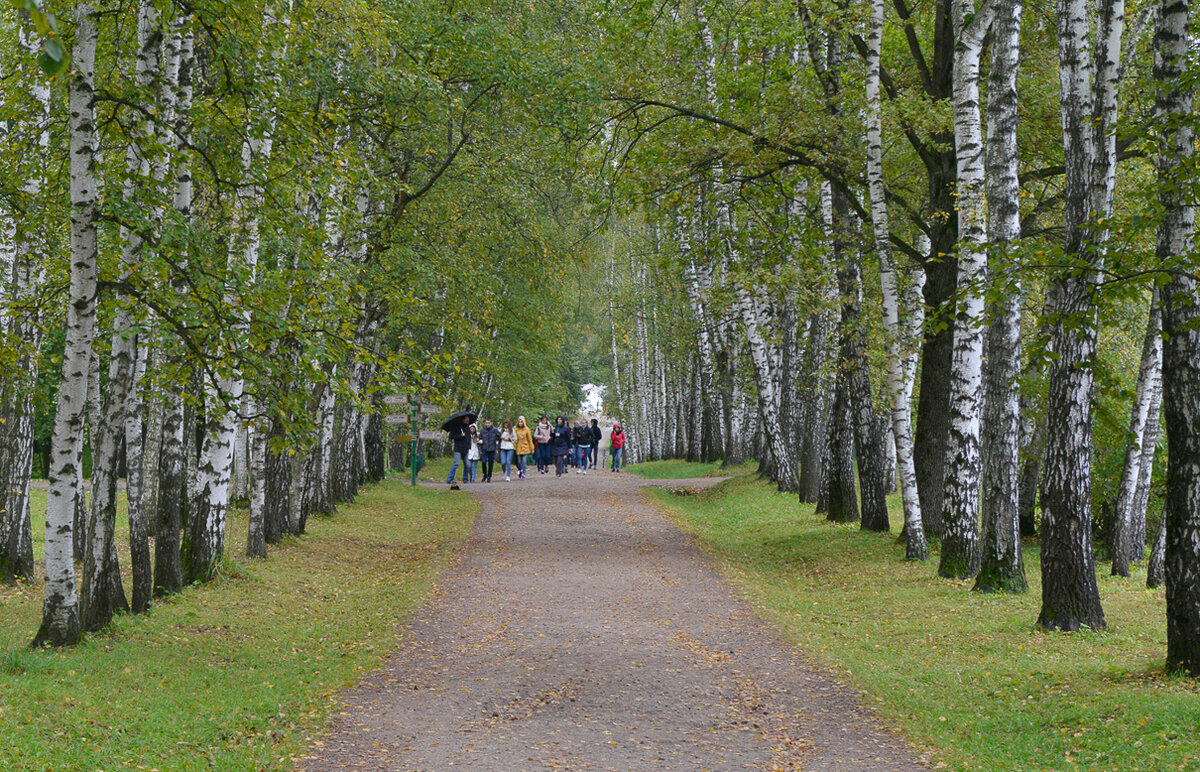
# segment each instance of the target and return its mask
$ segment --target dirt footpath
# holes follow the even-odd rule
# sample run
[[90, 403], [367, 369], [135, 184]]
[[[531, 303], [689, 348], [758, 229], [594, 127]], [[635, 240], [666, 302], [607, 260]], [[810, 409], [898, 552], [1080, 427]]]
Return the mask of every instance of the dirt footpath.
[[400, 646], [380, 669], [347, 694], [347, 707], [300, 765], [301, 769], [442, 770], [746, 770], [921, 770], [903, 743], [882, 730], [854, 694], [787, 645], [738, 598], [691, 541], [644, 499], [640, 488], [648, 484], [699, 487], [717, 482], [713, 479], [649, 483], [632, 475], [600, 471], [556, 479], [552, 474], [519, 481], [468, 485], [460, 495], [476, 495], [484, 505], [473, 534], [426, 604], [406, 627]]

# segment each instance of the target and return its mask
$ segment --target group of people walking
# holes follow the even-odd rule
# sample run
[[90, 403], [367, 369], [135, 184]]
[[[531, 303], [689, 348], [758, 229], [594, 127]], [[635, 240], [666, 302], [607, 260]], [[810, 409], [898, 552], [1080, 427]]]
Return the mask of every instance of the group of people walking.
[[[604, 434], [596, 418], [588, 422], [580, 418], [573, 427], [562, 414], [551, 424], [547, 416], [542, 414], [536, 426], [530, 428], [524, 416], [519, 416], [515, 424], [505, 419], [498, 428], [491, 419], [486, 419], [481, 429], [466, 416], [448, 429], [453, 448], [453, 461], [447, 479], [447, 484], [454, 485], [456, 473], [461, 465], [463, 483], [480, 481], [490, 483], [498, 460], [506, 482], [511, 481], [512, 467], [516, 467], [518, 479], [525, 479], [531, 465], [535, 465], [539, 474], [548, 474], [552, 465], [557, 478], [574, 468], [577, 474], [586, 474], [597, 467], [600, 447]], [[620, 472], [625, 436], [620, 423], [614, 423], [610, 436], [611, 470]]]

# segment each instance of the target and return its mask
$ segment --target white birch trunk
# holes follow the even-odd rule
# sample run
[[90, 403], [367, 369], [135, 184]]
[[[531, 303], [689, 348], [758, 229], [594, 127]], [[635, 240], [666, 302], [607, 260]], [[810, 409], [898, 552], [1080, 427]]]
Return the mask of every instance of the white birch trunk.
[[1154, 287], [1146, 332], [1144, 339], [1135, 397], [1131, 412], [1127, 445], [1114, 513], [1114, 552], [1112, 574], [1128, 578], [1131, 563], [1141, 559], [1144, 552], [1144, 531], [1137, 535], [1135, 527], [1135, 514], [1145, 457], [1150, 456], [1151, 465], [1155, 447], [1146, 443], [1150, 433], [1150, 421], [1152, 417], [1157, 422], [1157, 412], [1153, 410], [1153, 404], [1162, 387], [1162, 347], [1161, 320], [1158, 288]]
[[[250, 441], [251, 430], [248, 424], [242, 423], [237, 426], [234, 443], [232, 479], [230, 495], [232, 500], [239, 501], [247, 500], [250, 495], [249, 481], [250, 477]], [[252, 411], [248, 398], [244, 396], [241, 405], [241, 415], [249, 415]]]
[[1096, 312], [1094, 301], [1096, 270], [1103, 265], [1091, 228], [1096, 131], [1090, 45], [1090, 3], [1085, 0], [1059, 0], [1057, 14], [1061, 114], [1065, 169], [1063, 186], [1064, 258], [1080, 267], [1056, 275], [1049, 290], [1050, 334], [1055, 359], [1049, 368], [1046, 421], [1046, 451], [1042, 490], [1042, 606], [1037, 623], [1044, 629], [1072, 631], [1085, 626], [1098, 630], [1107, 628], [1096, 582], [1091, 537], [1092, 402], [1095, 378], [1089, 365], [1097, 351]]
[[793, 492], [797, 490], [797, 469], [791, 448], [792, 439], [781, 430], [779, 411], [780, 398], [777, 392], [776, 376], [770, 361], [771, 354], [762, 329], [763, 325], [751, 296], [741, 281], [735, 279], [735, 291], [755, 373], [758, 390], [759, 407], [770, 450], [774, 458], [774, 469], [780, 491]]
[[[257, 177], [271, 160], [281, 75], [278, 70], [286, 49], [286, 42], [274, 41], [273, 37], [290, 26], [291, 0], [287, 0], [285, 9], [268, 2], [263, 15], [265, 45], [277, 45], [271, 54], [272, 66], [264, 71], [265, 52], [261, 47], [257, 57], [257, 76], [268, 83], [252, 106], [250, 120], [241, 149], [241, 188], [235, 200], [234, 237], [231, 246], [230, 263], [241, 266], [252, 286], [256, 281], [261, 243], [261, 216], [265, 193]], [[265, 555], [265, 547], [254, 536], [262, 533], [265, 497], [254, 490], [254, 485], [265, 486], [265, 454], [254, 454], [255, 447], [264, 441], [250, 436], [247, 461], [241, 467], [249, 470], [251, 488], [249, 530], [246, 554], [253, 556]], [[231, 379], [229, 395], [234, 405], [239, 405], [243, 421], [261, 418], [262, 407], [245, 387], [244, 374], [238, 368]], [[238, 426], [236, 415], [226, 411], [221, 417], [221, 434], [229, 434], [236, 446], [239, 430], [262, 436], [268, 430], [263, 423], [255, 423], [252, 428]], [[231, 300], [238, 305], [239, 321], [234, 330], [234, 339], [243, 339], [248, 335], [251, 309], [245, 301], [232, 296]], [[219, 476], [232, 478], [237, 470], [222, 470]], [[231, 452], [225, 463], [232, 464], [235, 454]], [[224, 492], [227, 509], [230, 490]]]
[[983, 438], [981, 569], [974, 588], [983, 591], [1023, 592], [1027, 589], [1020, 536], [1020, 450], [1021, 428], [1019, 374], [1022, 355], [1021, 338], [1022, 299], [1019, 262], [1011, 252], [1020, 234], [1017, 128], [1018, 112], [1017, 86], [1022, 0], [999, 0], [991, 37], [991, 65], [989, 77], [987, 160], [988, 229], [1001, 284], [996, 300], [992, 302], [987, 342], [988, 354], [985, 377], [985, 403]]
[[954, 113], [958, 215], [958, 298], [954, 324], [954, 340], [950, 378], [950, 427], [945, 464], [943, 514], [945, 521], [939, 575], [952, 578], [975, 577], [980, 566], [978, 525], [981, 475], [980, 440], [982, 405], [982, 374], [984, 294], [987, 272], [984, 150], [979, 101], [979, 72], [983, 39], [990, 22], [990, 5], [976, 15], [973, 0], [952, 0], [952, 14], [956, 38], [954, 60]]
[[56, 410], [46, 518], [45, 553], [46, 579], [42, 623], [33, 644], [72, 645], [79, 640], [80, 627], [74, 565], [74, 507], [80, 473], [88, 379], [94, 337], [97, 281], [97, 247], [96, 204], [98, 183], [95, 166], [97, 139], [94, 118], [94, 64], [98, 36], [92, 3], [82, 1], [75, 6], [76, 25], [68, 92], [70, 165], [71, 233], [70, 288], [62, 372]]
[[900, 312], [900, 297], [890, 237], [890, 227], [883, 176], [880, 78], [881, 74], [881, 50], [884, 19], [884, 0], [872, 0], [868, 39], [866, 91], [867, 101], [866, 123], [867, 173], [875, 247], [878, 258], [882, 291], [882, 315], [887, 348], [887, 385], [889, 393], [891, 433], [895, 451], [895, 466], [903, 504], [906, 557], [910, 560], [925, 560], [928, 554], [917, 487], [911, 414], [911, 379], [906, 379]]
[[5, 376], [0, 392], [4, 399], [4, 431], [0, 441], [0, 582], [35, 579], [29, 486], [32, 469], [35, 426], [33, 396], [38, 375], [42, 330], [39, 299], [43, 280], [46, 245], [44, 224], [35, 219], [43, 209], [42, 200], [47, 182], [49, 159], [50, 92], [48, 79], [33, 65], [41, 46], [28, 18], [21, 17], [17, 24], [18, 45], [24, 57], [17, 68], [21, 88], [29, 94], [37, 109], [9, 128], [33, 139], [34, 152], [21, 189], [26, 199], [21, 229], [16, 228], [17, 219], [6, 211], [0, 221], [0, 292], [0, 328], [18, 353], [13, 372]]
[[1158, 202], [1165, 215], [1158, 228], [1156, 255], [1161, 265], [1176, 267], [1162, 292], [1164, 406], [1168, 443], [1167, 491], [1164, 503], [1167, 641], [1166, 670], [1194, 676], [1200, 673], [1200, 465], [1196, 464], [1200, 454], [1200, 285], [1196, 277], [1196, 259], [1192, 253], [1195, 224], [1194, 198], [1188, 190], [1195, 147], [1192, 73], [1188, 71], [1195, 42], [1189, 30], [1190, 4], [1176, 0], [1162, 0], [1155, 35], [1156, 122], [1159, 129]]

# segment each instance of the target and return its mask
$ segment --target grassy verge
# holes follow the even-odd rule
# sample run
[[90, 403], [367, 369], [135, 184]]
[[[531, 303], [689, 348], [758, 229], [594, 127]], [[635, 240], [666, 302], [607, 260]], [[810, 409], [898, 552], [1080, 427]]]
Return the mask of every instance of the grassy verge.
[[355, 504], [343, 507], [334, 517], [309, 521], [309, 534], [272, 548], [268, 561], [242, 560], [246, 519], [235, 514], [230, 524], [227, 567], [223, 576], [210, 585], [187, 588], [180, 596], [160, 603], [145, 617], [120, 617], [110, 632], [94, 635], [73, 651], [26, 651], [41, 614], [39, 587], [0, 588], [0, 751], [0, 770], [133, 768], [251, 770], [288, 767], [337, 703], [337, 692], [376, 664], [394, 645], [398, 622], [417, 606], [448, 559], [451, 546], [466, 537], [478, 506], [469, 497], [390, 482], [364, 491]]
[[[937, 551], [926, 564], [907, 564], [894, 535], [867, 534], [852, 526], [832, 525], [750, 476], [742, 476], [691, 497], [651, 491], [680, 525], [696, 535], [747, 597], [794, 642], [850, 677], [875, 707], [913, 743], [929, 748], [934, 759], [952, 769], [968, 770], [1088, 769], [1196, 769], [1200, 755], [1200, 686], [1188, 679], [1164, 676], [1165, 617], [1163, 592], [1144, 590], [1144, 570], [1125, 581], [1100, 571], [1100, 589], [1111, 630], [1107, 633], [1045, 634], [1032, 629], [1040, 606], [1040, 563], [1037, 549], [1027, 547], [1025, 556], [1031, 591], [1023, 596], [981, 595], [970, 591], [970, 584], [936, 578]], [[893, 501], [893, 525], [900, 523], [899, 502]]]
[[725, 469], [721, 468], [721, 462], [693, 462], [669, 459], [667, 460], [645, 462], [624, 466], [622, 471], [627, 471], [646, 479], [679, 479], [715, 476], [731, 476], [749, 473], [757, 470], [757, 463], [752, 461]]

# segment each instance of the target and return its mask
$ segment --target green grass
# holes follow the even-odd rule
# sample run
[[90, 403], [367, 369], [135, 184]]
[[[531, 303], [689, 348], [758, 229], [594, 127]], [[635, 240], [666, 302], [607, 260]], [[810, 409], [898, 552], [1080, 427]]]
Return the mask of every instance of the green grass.
[[[1033, 629], [1040, 605], [1040, 562], [1036, 547], [1024, 552], [1031, 591], [1019, 597], [972, 593], [969, 583], [936, 578], [937, 554], [922, 564], [906, 563], [895, 535], [862, 533], [856, 526], [833, 525], [753, 477], [745, 475], [693, 496], [651, 492], [679, 524], [697, 536], [747, 598], [792, 641], [853, 681], [889, 724], [947, 768], [966, 770], [1078, 769], [1095, 770], [1198, 769], [1200, 762], [1200, 687], [1194, 680], [1164, 675], [1165, 607], [1163, 592], [1144, 589], [1144, 569], [1128, 580], [1113, 579], [1102, 566], [1098, 582], [1111, 631], [1104, 633], [1046, 634]], [[892, 524], [900, 525], [899, 502], [892, 500]]]
[[144, 768], [246, 770], [289, 767], [338, 703], [338, 693], [395, 647], [398, 623], [415, 609], [448, 559], [451, 546], [466, 537], [478, 506], [468, 496], [390, 482], [368, 489], [332, 517], [309, 521], [309, 534], [272, 548], [269, 560], [244, 560], [245, 515], [233, 513], [224, 572], [212, 585], [189, 587], [180, 596], [157, 604], [148, 616], [120, 616], [109, 631], [88, 637], [84, 644], [65, 651], [30, 651], [25, 648], [40, 620], [41, 589], [27, 585], [0, 590], [0, 770]]
[[757, 462], [751, 461], [725, 469], [721, 468], [721, 462], [692, 462], [681, 460], [670, 459], [666, 460], [644, 462], [623, 466], [622, 471], [627, 471], [646, 479], [681, 479], [714, 476], [729, 476], [749, 473], [757, 469]]

